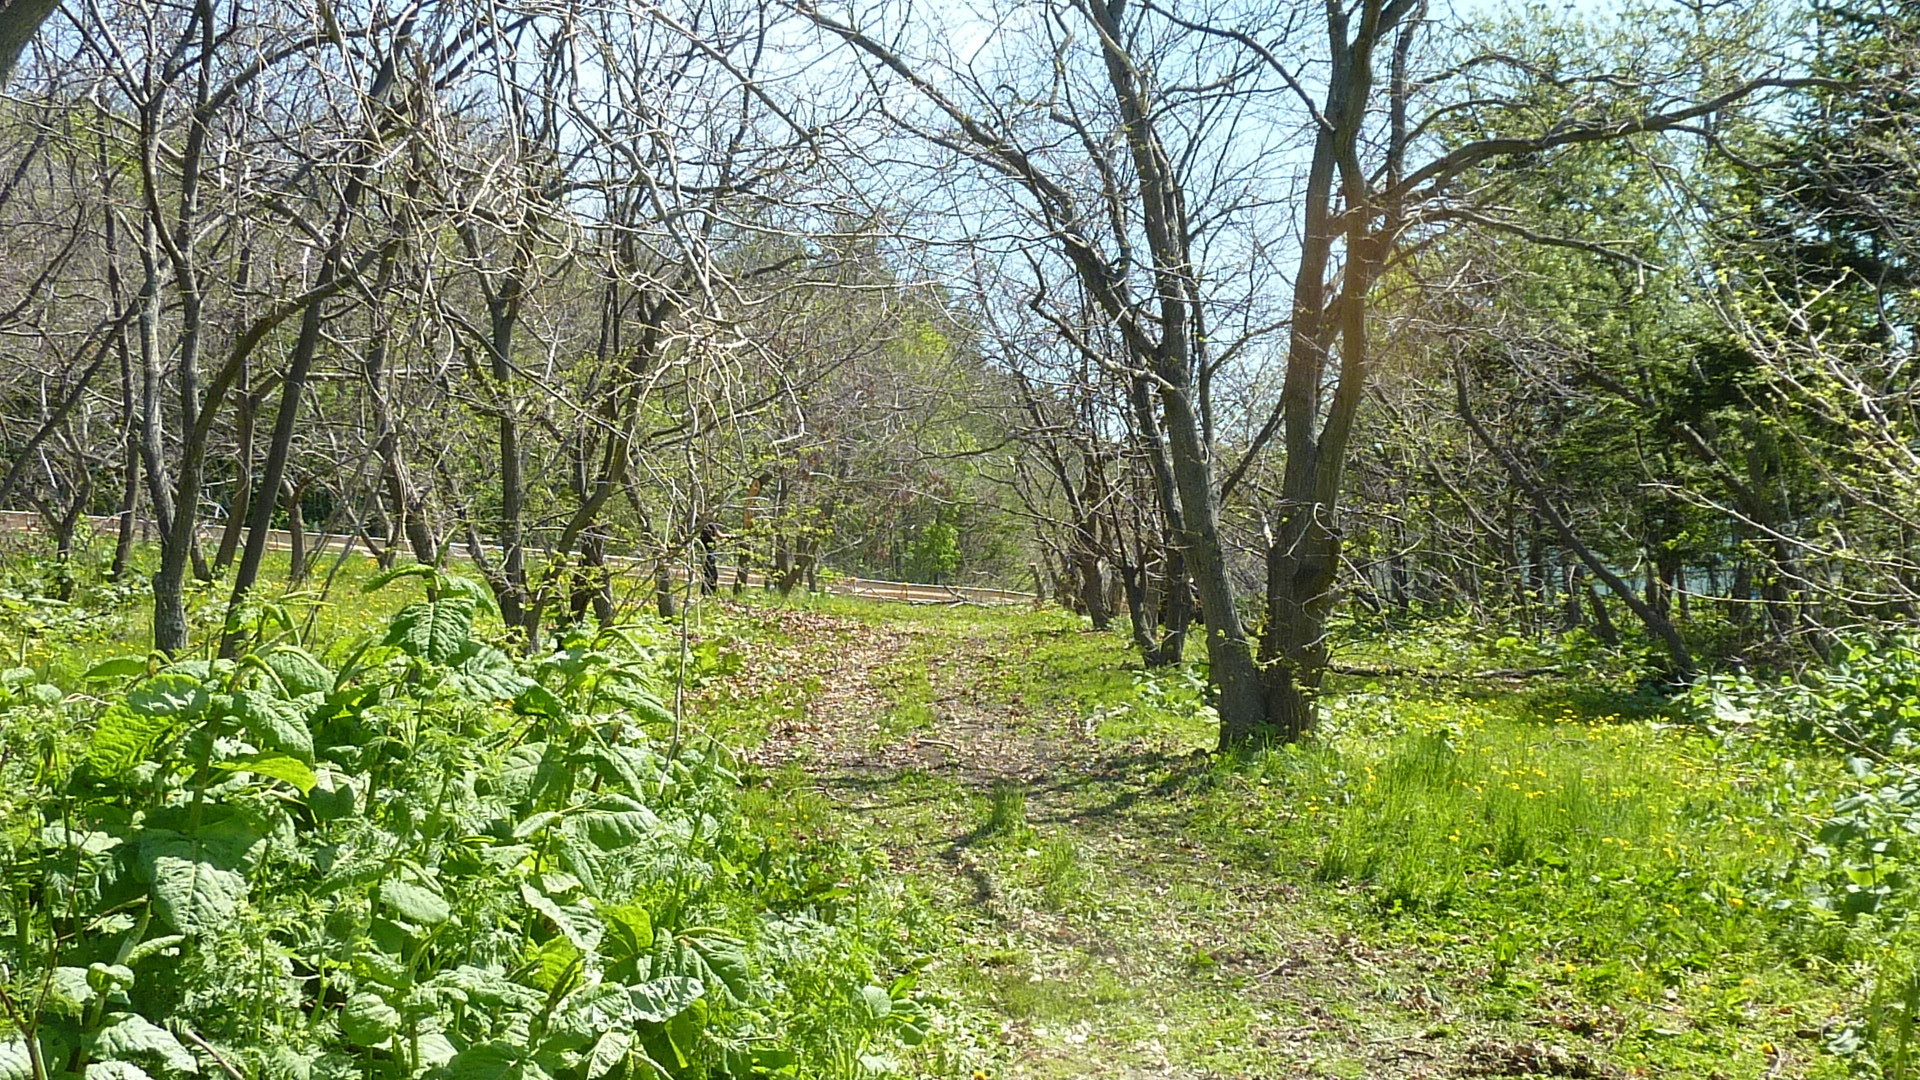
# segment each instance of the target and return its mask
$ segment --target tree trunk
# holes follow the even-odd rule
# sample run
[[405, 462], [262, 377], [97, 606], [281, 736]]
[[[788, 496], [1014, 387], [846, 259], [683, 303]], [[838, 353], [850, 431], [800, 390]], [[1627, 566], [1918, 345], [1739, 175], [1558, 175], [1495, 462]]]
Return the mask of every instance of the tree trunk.
[[[1205, 638], [1211, 678], [1218, 692], [1216, 707], [1221, 720], [1220, 743], [1222, 750], [1258, 741], [1269, 720], [1268, 704], [1252, 642], [1244, 631], [1233, 595], [1217, 527], [1215, 492], [1199, 420], [1184, 386], [1164, 379], [1161, 394], [1170, 450], [1171, 465], [1186, 526], [1182, 540], [1185, 568], [1198, 589], [1205, 616]], [[1186, 591], [1173, 581], [1176, 594]]]
[[662, 558], [655, 566], [655, 588], [657, 612], [661, 619], [670, 619], [676, 617], [677, 608], [673, 590], [674, 583], [666, 559]]
[[214, 561], [215, 571], [223, 571], [233, 564], [249, 515], [253, 478], [252, 464], [256, 422], [260, 399], [247, 390], [244, 372], [236, 411], [237, 435], [237, 452], [234, 496]]
[[1074, 561], [1080, 584], [1080, 600], [1091, 620], [1092, 628], [1096, 631], [1105, 632], [1111, 625], [1111, 615], [1107, 602], [1106, 585], [1098, 555], [1084, 549], [1076, 554]]
[[123, 336], [121, 346], [121, 359], [123, 390], [123, 405], [128, 426], [123, 441], [123, 485], [116, 516], [116, 544], [108, 576], [110, 580], [117, 583], [125, 580], [131, 566], [139, 504], [142, 467], [140, 455], [137, 416], [130, 359], [125, 348]]
[[[1141, 452], [1147, 463], [1156, 504], [1160, 507], [1163, 574], [1160, 580], [1166, 608], [1159, 639], [1143, 649], [1143, 659], [1148, 667], [1168, 667], [1178, 665], [1183, 657], [1185, 640], [1194, 615], [1185, 547], [1187, 514], [1182, 501], [1187, 496], [1178, 481], [1166, 438], [1154, 413], [1150, 383], [1141, 377], [1130, 381], [1129, 394]], [[1208, 484], [1212, 484], [1210, 470], [1202, 459], [1202, 471]], [[1150, 613], [1159, 612], [1160, 604], [1147, 604], [1145, 610]]]
[[1570, 631], [1578, 628], [1584, 624], [1583, 607], [1583, 578], [1578, 567], [1570, 564], [1563, 564], [1561, 569], [1563, 614], [1561, 626], [1564, 631]]
[[582, 560], [590, 579], [591, 594], [589, 598], [598, 626], [603, 629], [612, 626], [618, 617], [613, 598], [613, 576], [607, 563], [605, 537], [597, 531], [582, 537], [580, 549]]
[[303, 508], [304, 485], [287, 484], [285, 496], [289, 538], [289, 584], [298, 586], [305, 579], [307, 572], [307, 558]]
[[7, 86], [19, 58], [42, 24], [58, 6], [57, 0], [0, 0], [0, 91]]
[[116, 516], [116, 542], [108, 576], [115, 584], [124, 581], [131, 567], [139, 503], [139, 465], [137, 456], [130, 456], [122, 496]]
[[142, 249], [144, 276], [138, 302], [141, 306], [139, 322], [142, 369], [141, 394], [141, 452], [155, 519], [162, 534], [160, 561], [153, 577], [153, 648], [172, 657], [185, 650], [189, 642], [184, 605], [184, 582], [190, 560], [194, 513], [198, 495], [197, 463], [182, 458], [179, 486], [186, 503], [177, 515], [166, 470], [162, 380], [165, 358], [159, 338], [159, 297], [158, 234], [152, 219], [146, 219]]
[[1618, 645], [1620, 641], [1618, 631], [1602, 598], [1590, 580], [1584, 584], [1584, 592], [1589, 606], [1592, 612], [1596, 635], [1603, 643], [1611, 647]]

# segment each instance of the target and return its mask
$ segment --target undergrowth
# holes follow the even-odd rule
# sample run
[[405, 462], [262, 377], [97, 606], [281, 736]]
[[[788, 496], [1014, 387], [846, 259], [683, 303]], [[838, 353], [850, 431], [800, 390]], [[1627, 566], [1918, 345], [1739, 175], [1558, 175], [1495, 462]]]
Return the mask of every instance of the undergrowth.
[[[0, 1079], [139, 1080], [140, 1076], [542, 1078], [874, 1076], [951, 1069], [914, 975], [941, 938], [940, 922], [868, 853], [752, 819], [718, 748], [687, 740], [657, 692], [676, 643], [643, 627], [568, 636], [546, 654], [515, 660], [502, 648], [485, 590], [445, 573], [415, 568], [371, 579], [365, 609], [394, 611], [384, 622], [332, 641], [310, 638], [284, 608], [257, 612], [258, 648], [236, 661], [120, 655], [81, 671], [37, 644], [60, 627], [15, 623], [17, 658], [42, 659], [0, 673]], [[412, 601], [382, 604], [406, 579], [424, 586]]]
[[[1611, 1043], [1613, 1056], [1651, 1074], [1707, 1074], [1726, 1061], [1763, 1071], [1787, 1060], [1813, 1061], [1806, 1075], [1910, 1077], [1915, 942], [1906, 917], [1917, 898], [1907, 865], [1920, 783], [1876, 797], [1881, 782], [1804, 742], [1751, 730], [1736, 734], [1697, 723], [1686, 701], [1653, 715], [1592, 711], [1606, 696], [1587, 686], [1532, 693], [1372, 686], [1331, 694], [1324, 738], [1222, 762], [1196, 786], [1197, 828], [1214, 845], [1268, 874], [1320, 883], [1330, 908], [1358, 934], [1420, 952], [1440, 978], [1434, 991], [1473, 1018], [1538, 1022]], [[1615, 700], [1644, 704], [1629, 690]]]

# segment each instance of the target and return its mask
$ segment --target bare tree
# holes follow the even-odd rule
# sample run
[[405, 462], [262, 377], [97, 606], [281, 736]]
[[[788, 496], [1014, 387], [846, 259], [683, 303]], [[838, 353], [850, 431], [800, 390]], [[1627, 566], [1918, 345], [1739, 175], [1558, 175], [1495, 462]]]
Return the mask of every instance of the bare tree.
[[[1618, 69], [1573, 70], [1457, 40], [1423, 50], [1435, 29], [1422, 0], [1369, 0], [1243, 12], [1225, 8], [1183, 14], [1149, 4], [1087, 0], [1048, 6], [1032, 20], [1051, 30], [1045, 69], [1056, 72], [1011, 100], [966, 65], [942, 67], [861, 26], [808, 5], [800, 10], [932, 106], [934, 121], [902, 120], [910, 131], [1010, 179], [1057, 256], [1065, 260], [1128, 342], [1130, 368], [1150, 378], [1164, 427], [1186, 559], [1205, 609], [1211, 675], [1218, 690], [1222, 747], [1301, 736], [1314, 724], [1313, 700], [1327, 665], [1326, 622], [1334, 604], [1341, 545], [1338, 511], [1349, 444], [1371, 374], [1368, 307], [1373, 288], [1404, 244], [1461, 220], [1485, 220], [1461, 181], [1490, 163], [1676, 129], [1796, 80], [1768, 72], [1753, 73], [1737, 54], [1707, 63], [1707, 48], [1724, 28], [1696, 25], [1673, 46], [1622, 58]], [[1246, 206], [1199, 167], [1246, 157], [1221, 157], [1218, 143], [1237, 128], [1207, 121], [1246, 116], [1246, 102], [1289, 98], [1304, 116], [1312, 145], [1299, 198], [1299, 233], [1283, 382], [1276, 402], [1229, 470], [1218, 470], [1209, 381], [1217, 370], [1205, 329], [1210, 287], [1196, 241]], [[1221, 508], [1275, 438], [1285, 452], [1273, 540], [1265, 549], [1264, 624], [1256, 635], [1238, 604], [1221, 527]], [[1071, 76], [1086, 69], [1074, 48], [1086, 40], [1104, 76], [1105, 110], [1097, 117], [1075, 111], [1088, 87]], [[1315, 23], [1324, 37], [1317, 61], [1305, 47], [1304, 28]], [[1463, 115], [1468, 137], [1448, 141], [1439, 131]], [[1211, 57], [1198, 79], [1180, 61]], [[1077, 145], [1087, 152], [1069, 163], [1059, 148]]]

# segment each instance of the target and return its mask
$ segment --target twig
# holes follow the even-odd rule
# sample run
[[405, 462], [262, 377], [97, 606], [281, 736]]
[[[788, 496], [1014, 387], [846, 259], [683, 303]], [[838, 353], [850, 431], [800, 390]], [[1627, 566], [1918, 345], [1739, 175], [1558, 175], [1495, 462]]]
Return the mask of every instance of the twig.
[[180, 1032], [186, 1038], [213, 1058], [232, 1080], [245, 1080], [244, 1076], [235, 1069], [220, 1053], [202, 1038], [190, 1029], [183, 1027]]
[[1493, 669], [1474, 672], [1440, 671], [1411, 668], [1373, 668], [1338, 665], [1330, 665], [1328, 671], [1339, 675], [1376, 678], [1402, 678], [1442, 679], [1451, 678], [1495, 679], [1519, 679], [1564, 673], [1564, 667], [1556, 665], [1532, 667]]

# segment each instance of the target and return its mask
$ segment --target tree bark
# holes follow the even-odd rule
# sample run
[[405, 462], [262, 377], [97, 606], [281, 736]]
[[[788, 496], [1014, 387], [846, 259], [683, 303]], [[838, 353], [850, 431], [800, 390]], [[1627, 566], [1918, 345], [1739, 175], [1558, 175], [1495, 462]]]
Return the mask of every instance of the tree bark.
[[4, 90], [10, 80], [19, 58], [45, 21], [58, 6], [57, 0], [8, 0], [0, 5], [0, 90]]
[[[247, 537], [228, 604], [228, 625], [219, 650], [223, 658], [235, 656], [243, 638], [233, 621], [260, 574], [278, 493], [283, 487], [308, 380], [322, 340], [325, 318], [325, 299], [317, 296], [303, 308], [301, 324], [282, 377], [281, 397], [267, 453], [249, 510]], [[372, 156], [383, 132], [375, 129], [349, 170], [316, 278], [316, 289], [331, 290], [344, 278], [349, 264], [348, 250], [354, 218], [369, 184]], [[404, 17], [366, 95], [372, 105], [384, 104], [396, 82], [399, 44], [410, 37], [415, 14]], [[390, 117], [377, 127], [397, 122]]]

